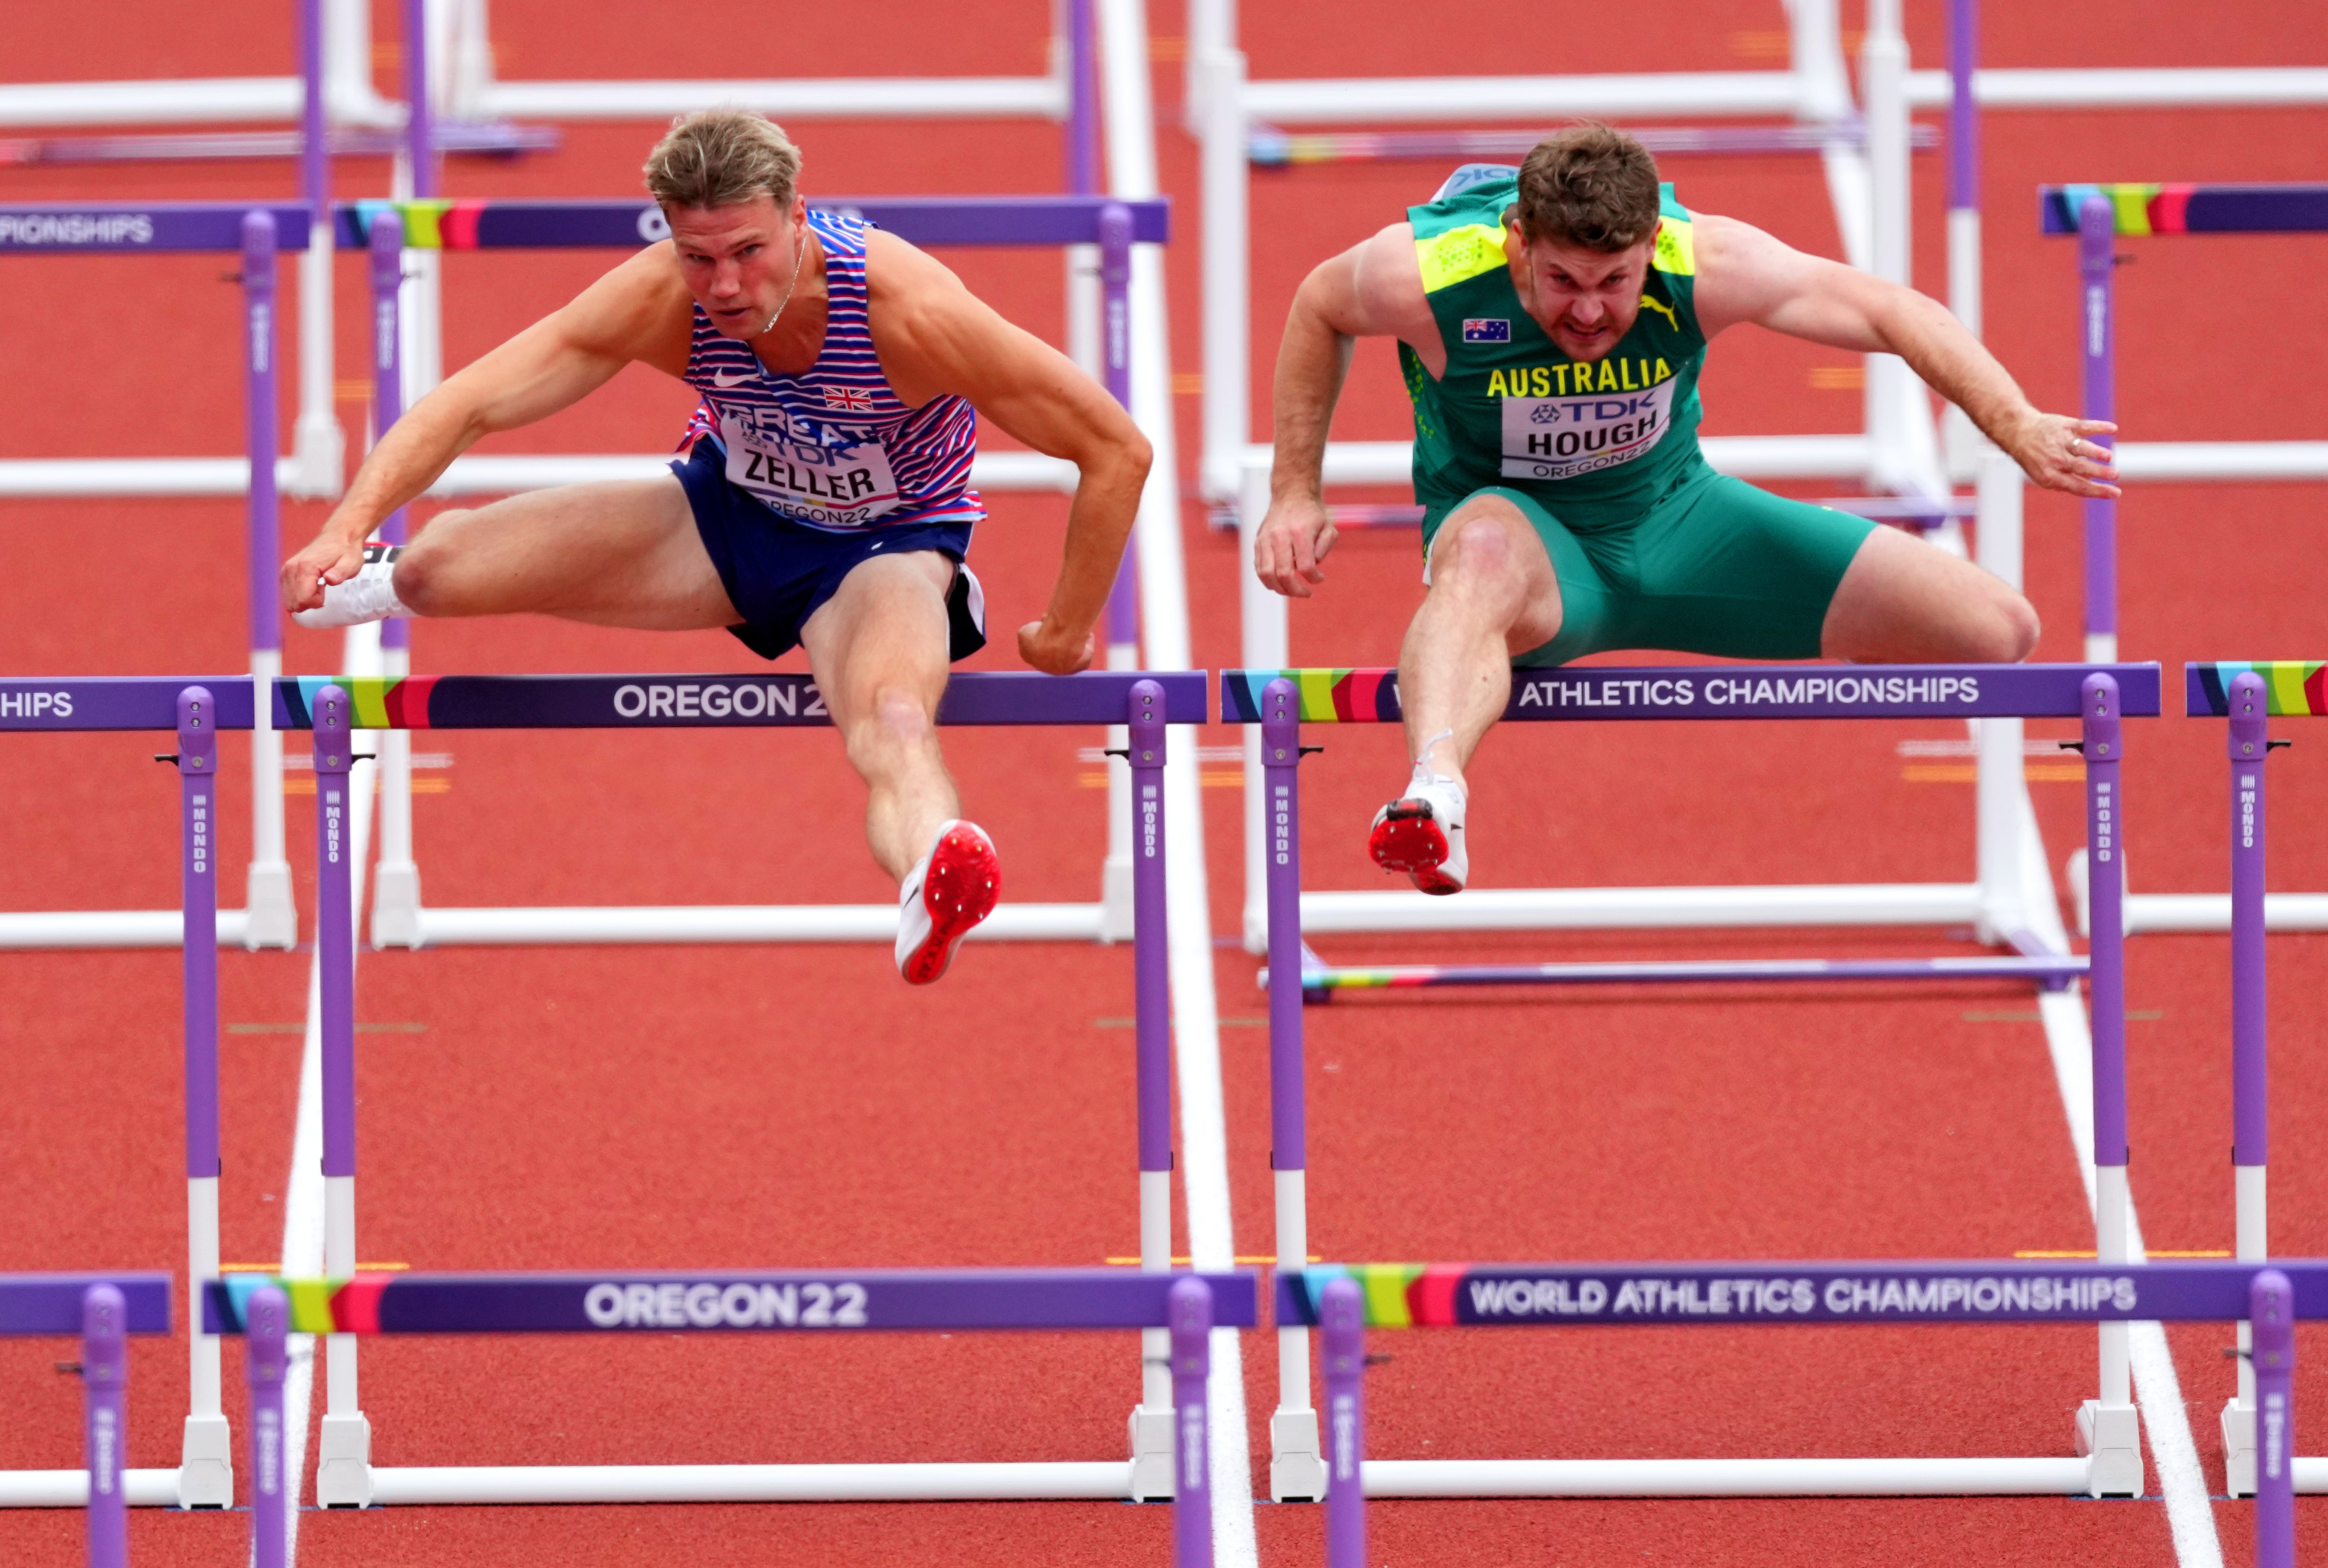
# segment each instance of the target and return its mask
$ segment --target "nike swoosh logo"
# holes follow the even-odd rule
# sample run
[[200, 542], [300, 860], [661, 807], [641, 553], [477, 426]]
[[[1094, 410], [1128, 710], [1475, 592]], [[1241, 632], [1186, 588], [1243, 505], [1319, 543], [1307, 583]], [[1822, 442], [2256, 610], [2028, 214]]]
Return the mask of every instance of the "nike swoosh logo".
[[728, 390], [758, 379], [749, 372], [733, 376], [724, 371], [716, 371], [711, 379], [713, 388], [718, 390]]

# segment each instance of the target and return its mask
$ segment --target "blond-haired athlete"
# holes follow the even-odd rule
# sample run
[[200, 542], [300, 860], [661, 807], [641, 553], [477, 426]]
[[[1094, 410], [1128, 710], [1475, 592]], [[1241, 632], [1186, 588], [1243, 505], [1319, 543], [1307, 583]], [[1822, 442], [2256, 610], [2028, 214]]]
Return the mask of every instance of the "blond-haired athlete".
[[[283, 565], [282, 594], [303, 625], [343, 625], [390, 615], [459, 616], [533, 612], [599, 624], [670, 630], [726, 626], [765, 658], [803, 645], [852, 764], [868, 785], [868, 838], [876, 860], [901, 883], [899, 972], [915, 984], [942, 976], [957, 941], [993, 909], [1000, 882], [995, 846], [962, 812], [933, 724], [950, 663], [985, 644], [982, 596], [963, 559], [984, 506], [968, 483], [978, 416], [1079, 469], [1061, 566], [1046, 614], [1018, 631], [1019, 655], [1035, 669], [1065, 675], [1085, 668], [1150, 464], [1150, 446], [1121, 407], [1060, 353], [995, 314], [930, 256], [853, 218], [809, 212], [796, 188], [801, 155], [781, 130], [757, 115], [720, 109], [680, 119], [646, 161], [645, 185], [668, 218], [672, 237], [621, 263], [568, 304], [446, 380], [400, 418], [377, 445], [318, 538]], [[702, 395], [681, 459], [660, 479], [568, 485], [436, 516], [400, 554], [366, 540], [481, 437], [533, 423], [574, 403], [635, 361], [684, 380]]]

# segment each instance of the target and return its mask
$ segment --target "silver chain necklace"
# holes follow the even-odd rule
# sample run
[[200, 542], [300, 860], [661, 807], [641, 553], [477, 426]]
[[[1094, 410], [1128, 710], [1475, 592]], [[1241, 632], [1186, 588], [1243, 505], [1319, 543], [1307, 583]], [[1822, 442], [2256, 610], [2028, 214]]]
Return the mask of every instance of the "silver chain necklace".
[[803, 258], [807, 227], [804, 220], [796, 239], [794, 271], [784, 296], [774, 313], [755, 336], [765, 335], [773, 329], [782, 315], [796, 288]]

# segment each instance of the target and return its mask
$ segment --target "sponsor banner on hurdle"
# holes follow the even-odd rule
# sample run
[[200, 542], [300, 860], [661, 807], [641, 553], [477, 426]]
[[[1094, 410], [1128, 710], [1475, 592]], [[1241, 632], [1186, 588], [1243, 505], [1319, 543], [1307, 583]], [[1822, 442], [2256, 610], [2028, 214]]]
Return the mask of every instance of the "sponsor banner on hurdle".
[[756, 1331], [1062, 1329], [1169, 1327], [1170, 1288], [1178, 1279], [1201, 1278], [1212, 1291], [1213, 1322], [1223, 1327], [1254, 1327], [1260, 1292], [1251, 1270], [1192, 1275], [1104, 1269], [977, 1271], [626, 1272], [487, 1274], [361, 1272], [344, 1279], [292, 1279], [243, 1272], [202, 1282], [204, 1332], [244, 1333], [251, 1300], [265, 1287], [282, 1290], [289, 1300], [293, 1332], [373, 1334]]
[[249, 202], [186, 202], [0, 205], [0, 253], [239, 253], [244, 249], [243, 221], [248, 212], [263, 210], [274, 215], [277, 250], [305, 250], [310, 221], [305, 207], [252, 201]]
[[80, 1336], [84, 1330], [84, 1298], [92, 1287], [109, 1284], [120, 1292], [126, 1310], [121, 1332], [135, 1334], [159, 1334], [171, 1332], [171, 1275], [157, 1271], [102, 1273], [0, 1273], [0, 1336]]
[[[593, 728], [825, 727], [833, 721], [812, 677], [803, 672], [751, 675], [715, 674], [353, 677], [287, 677], [276, 681], [275, 723], [284, 729], [313, 728], [313, 706], [324, 685], [338, 685], [353, 704], [352, 728], [361, 729], [589, 728]], [[1018, 671], [965, 673], [953, 677], [939, 705], [938, 722], [954, 727], [1124, 723], [1134, 683], [1150, 680], [1164, 690], [1167, 724], [1200, 724], [1207, 718], [1206, 674], [1195, 671], [1103, 671], [1064, 677]]]
[[2192, 233], [2315, 232], [2328, 230], [2328, 183], [2221, 184], [2120, 183], [2042, 185], [2039, 192], [2042, 231], [2051, 234], [2077, 234], [2083, 203], [2097, 195], [2109, 202], [2116, 233], [2121, 236]]
[[[2258, 1263], [2182, 1263], [2139, 1264], [2011, 1261], [1996, 1262], [1326, 1265], [1277, 1274], [1275, 1308], [1281, 1326], [1319, 1324], [1327, 1285], [1348, 1278], [1360, 1288], [1367, 1326], [1384, 1328], [1516, 1325], [1992, 1322], [2244, 1319]], [[2274, 1260], [2294, 1283], [2298, 1316], [2328, 1315], [2328, 1262]]]
[[[1835, 665], [1598, 667], [1514, 671], [1505, 720], [1676, 718], [2076, 717], [2081, 712], [2080, 683], [2091, 673], [2107, 673], [2116, 679], [2125, 716], [2154, 716], [2160, 711], [2161, 668], [2155, 663], [2129, 664], [1839, 666]], [[1303, 722], [1399, 722], [1396, 671], [1385, 668], [1223, 671], [1221, 715], [1225, 722], [1259, 723], [1268, 684], [1282, 677], [1296, 685]]]
[[2263, 681], [2267, 715], [2291, 717], [2328, 715], [2328, 662], [2276, 661], [2186, 662], [2186, 717], [2229, 717], [2231, 685], [2240, 674], [2253, 673]]
[[216, 704], [215, 728], [225, 729], [249, 729], [253, 721], [251, 681], [248, 674], [197, 677], [0, 678], [0, 730], [92, 731], [111, 730], [175, 730], [178, 725], [177, 703], [180, 693], [191, 686], [207, 687]]
[[[634, 248], [669, 239], [669, 222], [656, 203], [633, 199], [584, 201], [438, 200], [361, 201], [338, 206], [335, 216], [337, 244], [346, 249], [364, 249], [375, 216], [391, 212], [402, 221], [407, 249], [447, 249]], [[1096, 195], [1066, 196], [820, 198], [811, 206], [859, 217], [921, 246], [1051, 246], [1100, 242], [1099, 216], [1113, 199]], [[1117, 202], [1131, 216], [1133, 243], [1165, 243], [1169, 234], [1169, 201], [1160, 198]]]

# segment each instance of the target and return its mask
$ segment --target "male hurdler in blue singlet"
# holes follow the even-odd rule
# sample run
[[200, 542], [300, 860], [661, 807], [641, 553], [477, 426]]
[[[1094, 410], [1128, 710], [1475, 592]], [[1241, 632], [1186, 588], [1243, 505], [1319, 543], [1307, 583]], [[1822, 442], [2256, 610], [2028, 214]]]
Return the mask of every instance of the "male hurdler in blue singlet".
[[[1150, 446], [1122, 408], [1060, 353], [999, 316], [933, 258], [856, 220], [808, 211], [797, 191], [798, 149], [760, 116], [718, 109], [681, 119], [650, 155], [644, 175], [673, 235], [621, 264], [564, 307], [469, 365], [415, 404], [372, 451], [320, 536], [283, 565], [283, 596], [302, 625], [334, 627], [391, 615], [459, 616], [530, 612], [641, 630], [727, 627], [765, 658], [803, 645], [852, 764], [868, 785], [868, 836], [875, 859], [902, 884], [897, 964], [906, 981], [925, 984], [944, 974], [956, 943], [993, 909], [1000, 883], [995, 846], [961, 811], [933, 726], [950, 663], [984, 645], [982, 596], [963, 559], [983, 504], [968, 484], [978, 411], [1033, 448], [1078, 465], [1062, 564], [1046, 614], [1017, 634], [1026, 663], [1057, 675], [1084, 670], [1150, 466]], [[572, 404], [635, 361], [686, 380], [703, 399], [687, 434], [693, 450], [661, 479], [568, 485], [439, 515], [400, 553], [365, 541], [481, 437], [532, 423]]]

